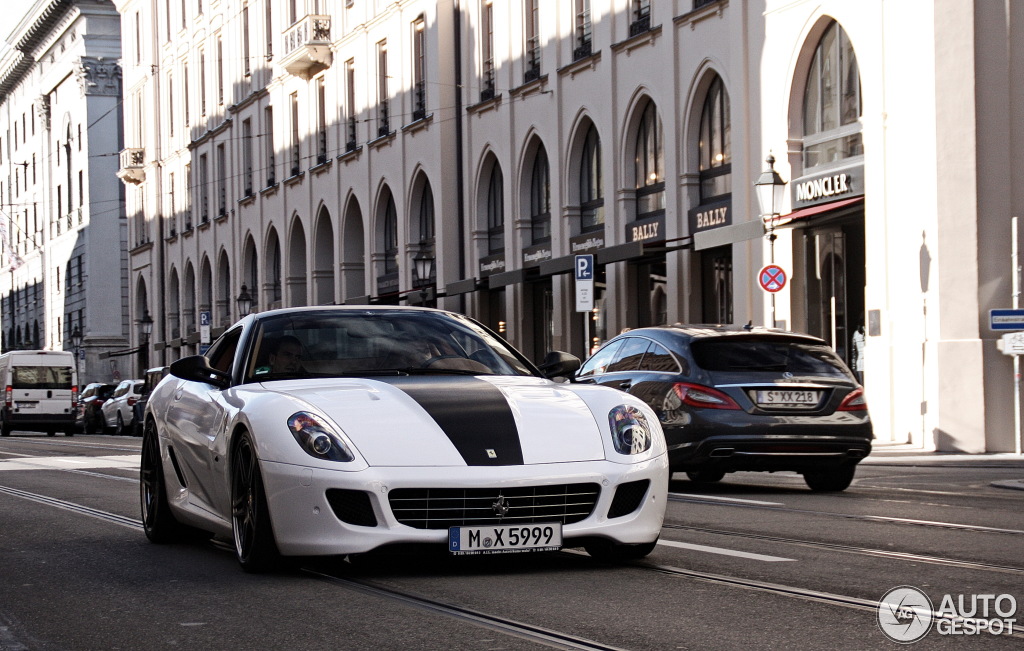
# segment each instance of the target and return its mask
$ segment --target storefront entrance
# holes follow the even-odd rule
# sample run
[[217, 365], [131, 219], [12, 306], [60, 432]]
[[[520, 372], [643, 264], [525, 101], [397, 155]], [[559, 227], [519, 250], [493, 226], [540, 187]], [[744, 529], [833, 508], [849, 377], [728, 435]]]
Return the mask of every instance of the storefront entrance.
[[846, 362], [852, 366], [852, 338], [858, 327], [864, 325], [864, 298], [866, 281], [864, 220], [862, 213], [856, 216], [805, 229], [804, 234], [805, 267], [807, 271], [806, 285], [807, 311], [807, 332], [826, 340]]

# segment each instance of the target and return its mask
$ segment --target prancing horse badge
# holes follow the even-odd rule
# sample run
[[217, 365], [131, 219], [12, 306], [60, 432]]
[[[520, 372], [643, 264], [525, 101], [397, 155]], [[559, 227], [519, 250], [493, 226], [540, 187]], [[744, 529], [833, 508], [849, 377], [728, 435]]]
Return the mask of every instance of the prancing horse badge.
[[488, 458], [492, 459], [496, 459], [497, 458], [497, 454], [495, 450], [493, 449], [486, 449], [486, 451]]

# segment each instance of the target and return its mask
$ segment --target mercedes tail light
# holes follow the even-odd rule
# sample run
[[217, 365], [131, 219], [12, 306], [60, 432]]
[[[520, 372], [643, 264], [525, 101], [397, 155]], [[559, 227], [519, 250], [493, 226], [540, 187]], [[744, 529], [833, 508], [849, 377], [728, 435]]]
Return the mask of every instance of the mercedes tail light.
[[867, 410], [867, 406], [863, 388], [859, 387], [846, 396], [837, 408], [837, 411], [862, 411]]
[[740, 406], [730, 397], [721, 391], [702, 385], [687, 383], [677, 383], [672, 387], [682, 403], [691, 406], [701, 408], [716, 409], [739, 410]]

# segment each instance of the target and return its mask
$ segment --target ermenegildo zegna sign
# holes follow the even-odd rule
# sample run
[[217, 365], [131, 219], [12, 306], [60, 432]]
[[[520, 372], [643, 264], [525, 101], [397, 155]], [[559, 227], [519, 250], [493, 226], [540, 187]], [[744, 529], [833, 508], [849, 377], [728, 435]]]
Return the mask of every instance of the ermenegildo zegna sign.
[[857, 165], [850, 167], [832, 170], [825, 174], [819, 174], [799, 178], [792, 181], [791, 186], [793, 210], [838, 200], [864, 195], [864, 165]]

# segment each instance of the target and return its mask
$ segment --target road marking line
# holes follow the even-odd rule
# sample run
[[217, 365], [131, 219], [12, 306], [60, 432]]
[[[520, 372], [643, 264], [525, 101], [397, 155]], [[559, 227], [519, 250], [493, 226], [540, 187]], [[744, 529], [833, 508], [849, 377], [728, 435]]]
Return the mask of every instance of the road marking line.
[[784, 505], [784, 503], [764, 501], [743, 499], [701, 494], [669, 493], [669, 495], [683, 498], [699, 500], [717, 500], [742, 503], [762, 505]]
[[657, 544], [673, 547], [716, 554], [731, 556], [767, 562], [779, 562], [796, 561], [794, 559], [772, 556], [714, 547], [679, 542], [668, 540], [659, 540]]
[[96, 457], [35, 457], [16, 459], [6, 459], [0, 460], [0, 471], [11, 470], [67, 470], [69, 466], [77, 468], [121, 468], [138, 469], [140, 462], [140, 454], [132, 454], [128, 455], [116, 455]]

